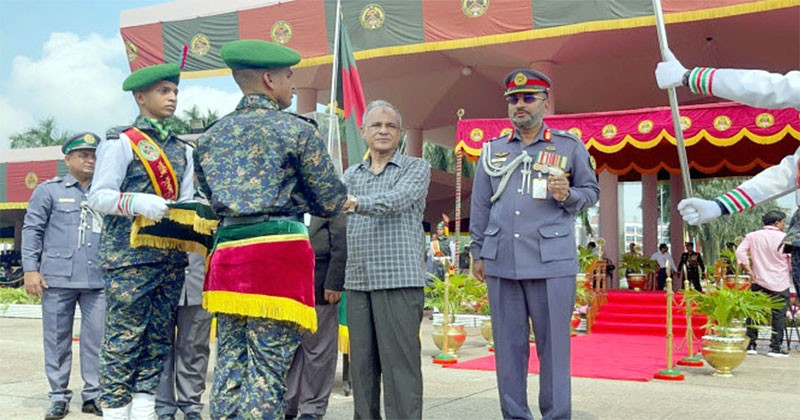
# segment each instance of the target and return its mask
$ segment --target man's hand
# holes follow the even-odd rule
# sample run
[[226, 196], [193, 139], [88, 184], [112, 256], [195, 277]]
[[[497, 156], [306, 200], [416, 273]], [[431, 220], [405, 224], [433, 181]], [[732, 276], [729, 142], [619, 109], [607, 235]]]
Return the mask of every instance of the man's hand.
[[696, 198], [688, 198], [680, 201], [677, 207], [684, 221], [691, 225], [697, 225], [708, 222], [720, 216], [721, 216], [721, 210], [719, 206], [715, 201]]
[[157, 221], [164, 217], [168, 212], [167, 201], [163, 198], [154, 194], [144, 193], [135, 193], [131, 206], [132, 213], [135, 215], [140, 215], [151, 220]]
[[666, 54], [666, 60], [658, 64], [655, 73], [658, 85], [662, 89], [667, 89], [677, 87], [682, 85], [683, 77], [687, 70], [676, 58], [672, 52], [668, 50]]
[[335, 304], [337, 303], [341, 300], [341, 296], [342, 292], [326, 289], [324, 291], [324, 300], [330, 304]]
[[481, 259], [473, 259], [472, 273], [477, 279], [481, 281], [485, 281], [484, 261]]
[[358, 206], [358, 202], [356, 197], [352, 195], [348, 194], [342, 209], [343, 212], [351, 213], [355, 212]]
[[41, 275], [38, 271], [24, 272], [24, 279], [25, 291], [29, 294], [35, 296], [42, 296], [42, 288], [49, 288], [45, 281]]
[[548, 180], [548, 190], [552, 195], [555, 200], [560, 202], [564, 201], [568, 198], [570, 186], [567, 177], [563, 175], [551, 175]]

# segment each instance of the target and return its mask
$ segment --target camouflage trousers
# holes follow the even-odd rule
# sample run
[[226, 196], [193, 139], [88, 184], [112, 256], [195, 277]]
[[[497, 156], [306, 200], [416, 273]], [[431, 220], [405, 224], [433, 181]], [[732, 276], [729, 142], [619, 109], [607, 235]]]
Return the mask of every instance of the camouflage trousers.
[[259, 318], [217, 313], [218, 348], [217, 359], [210, 399], [210, 411], [212, 419], [283, 419], [286, 408], [284, 396], [288, 371], [301, 338], [301, 329], [294, 323]]
[[171, 264], [147, 264], [104, 271], [105, 290], [107, 302], [107, 311], [105, 335], [100, 360], [100, 400], [103, 407], [119, 408], [127, 405], [131, 400], [133, 393], [155, 394], [165, 362], [171, 348], [171, 336], [174, 332], [168, 326], [173, 325], [177, 306], [184, 280], [184, 267]]

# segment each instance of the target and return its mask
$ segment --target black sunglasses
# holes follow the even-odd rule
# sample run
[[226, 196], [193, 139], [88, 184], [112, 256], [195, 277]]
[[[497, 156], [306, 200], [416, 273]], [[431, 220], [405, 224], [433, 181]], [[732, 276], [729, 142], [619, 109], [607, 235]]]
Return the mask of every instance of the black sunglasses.
[[538, 100], [545, 100], [546, 97], [537, 96], [533, 94], [526, 94], [521, 96], [512, 94], [505, 97], [508, 104], [513, 105], [518, 103], [520, 99], [527, 104], [531, 104]]

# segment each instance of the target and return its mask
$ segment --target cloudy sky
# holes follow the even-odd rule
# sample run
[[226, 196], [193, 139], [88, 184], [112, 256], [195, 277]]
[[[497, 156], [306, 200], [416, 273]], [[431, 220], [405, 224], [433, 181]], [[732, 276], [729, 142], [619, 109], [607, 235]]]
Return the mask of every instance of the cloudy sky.
[[[138, 112], [130, 94], [121, 90], [122, 81], [130, 72], [119, 31], [120, 11], [165, 2], [149, 0], [132, 1], [126, 0], [0, 0], [0, 150], [8, 148], [8, 136], [36, 125], [42, 118], [55, 117], [58, 129], [72, 132], [91, 131], [102, 134], [110, 127], [129, 123]], [[210, 109], [222, 115], [232, 111], [241, 96], [236, 86], [229, 77], [181, 80], [178, 108], [178, 115], [195, 105], [203, 112]]]

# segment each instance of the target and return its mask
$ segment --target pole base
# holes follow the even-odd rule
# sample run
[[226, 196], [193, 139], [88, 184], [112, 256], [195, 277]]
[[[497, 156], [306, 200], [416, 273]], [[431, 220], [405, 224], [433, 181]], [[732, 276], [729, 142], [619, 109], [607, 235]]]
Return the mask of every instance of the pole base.
[[664, 369], [666, 370], [660, 370], [653, 378], [661, 380], [680, 381], [684, 381], [684, 375], [678, 371], [674, 369]]
[[684, 357], [677, 361], [677, 365], [691, 367], [703, 367], [704, 365], [703, 359], [695, 355], [696, 356], [690, 356]]
[[451, 355], [444, 353], [440, 353], [433, 357], [433, 364], [446, 365], [456, 364], [458, 361], [456, 356]]

